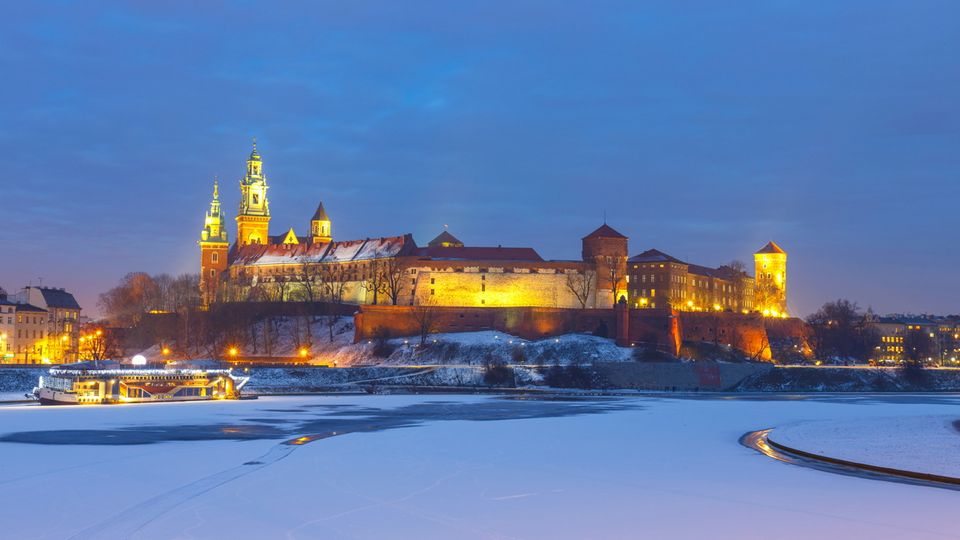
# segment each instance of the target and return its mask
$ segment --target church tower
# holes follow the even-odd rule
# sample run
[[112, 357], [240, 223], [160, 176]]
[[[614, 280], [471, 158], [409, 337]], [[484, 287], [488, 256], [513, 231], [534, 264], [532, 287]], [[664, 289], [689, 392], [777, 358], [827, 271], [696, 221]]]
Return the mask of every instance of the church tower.
[[331, 222], [325, 210], [322, 202], [320, 202], [314, 215], [311, 220], [311, 243], [328, 243], [332, 241]]
[[241, 200], [238, 214], [236, 218], [237, 224], [237, 240], [238, 246], [253, 244], [269, 244], [269, 227], [270, 215], [267, 194], [268, 187], [265, 176], [262, 171], [262, 162], [254, 140], [253, 149], [247, 162], [247, 169], [246, 174], [240, 182], [241, 194]]
[[218, 184], [215, 180], [210, 210], [206, 213], [203, 229], [198, 243], [201, 251], [201, 263], [200, 284], [202, 304], [206, 306], [215, 301], [220, 276], [227, 268], [227, 264], [229, 245], [228, 237], [220, 204]]
[[755, 271], [754, 308], [767, 316], [787, 316], [787, 253], [775, 243], [771, 241], [754, 254], [755, 262]]

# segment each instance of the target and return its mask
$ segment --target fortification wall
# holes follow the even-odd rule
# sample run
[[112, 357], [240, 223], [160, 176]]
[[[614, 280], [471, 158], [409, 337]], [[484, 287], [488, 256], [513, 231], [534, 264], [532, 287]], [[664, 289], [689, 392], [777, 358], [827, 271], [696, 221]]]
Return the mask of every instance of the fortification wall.
[[[417, 304], [431, 303], [443, 306], [470, 307], [527, 307], [532, 306], [552, 308], [580, 308], [581, 304], [567, 285], [567, 275], [552, 268], [538, 268], [536, 272], [531, 272], [529, 268], [491, 268], [481, 273], [478, 268], [451, 269], [419, 268], [416, 275], [416, 286], [412, 285]], [[595, 302], [595, 295], [592, 291], [586, 305], [591, 308]]]
[[538, 339], [567, 333], [605, 331], [612, 337], [614, 319], [613, 310], [577, 310], [550, 308], [528, 307], [488, 308], [438, 306], [360, 306], [355, 317], [355, 339], [359, 341], [383, 335], [394, 337], [420, 335], [421, 322], [426, 317], [430, 317], [432, 333], [463, 332], [486, 330], [497, 330], [527, 339]]

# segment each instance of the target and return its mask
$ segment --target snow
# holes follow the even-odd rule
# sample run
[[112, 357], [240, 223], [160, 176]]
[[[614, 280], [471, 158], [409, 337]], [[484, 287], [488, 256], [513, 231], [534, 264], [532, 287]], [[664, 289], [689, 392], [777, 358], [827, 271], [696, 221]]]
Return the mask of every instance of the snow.
[[[343, 317], [335, 322], [333, 340], [328, 339], [330, 332], [323, 317], [281, 317], [275, 321], [277, 330], [271, 353], [275, 357], [296, 358], [300, 347], [310, 341], [311, 363], [341, 367], [381, 365], [389, 366], [410, 365], [452, 365], [481, 366], [494, 359], [512, 364], [552, 365], [556, 364], [633, 361], [634, 349], [616, 346], [611, 339], [582, 334], [570, 334], [530, 341], [498, 331], [483, 331], [459, 333], [431, 333], [424, 348], [419, 347], [419, 336], [402, 337], [388, 340], [392, 350], [388, 357], [377, 357], [374, 353], [374, 339], [354, 344], [354, 329], [352, 317]], [[159, 345], [136, 353], [143, 355], [152, 363], [164, 360]], [[254, 352], [250, 347], [242, 348], [240, 356], [244, 358], [268, 357], [262, 348]], [[258, 326], [254, 334], [263, 335], [262, 326]], [[306, 331], [308, 320], [310, 325], [310, 338]], [[517, 348], [522, 350], [522, 356], [517, 356]], [[295, 324], [297, 318], [301, 324]]]
[[[592, 401], [548, 401], [508, 399], [491, 396], [347, 396], [266, 397], [255, 401], [178, 403], [103, 407], [0, 406], [0, 435], [49, 429], [55, 438], [80, 436], [58, 430], [102, 430], [121, 439], [132, 433], [162, 437], [185, 425], [214, 439], [126, 445], [0, 443], [0, 522], [7, 538], [290, 538], [645, 538], [788, 539], [829, 538], [914, 539], [957, 537], [953, 491], [838, 475], [778, 462], [738, 444], [740, 435], [757, 429], [820, 421], [887, 423], [891, 419], [944, 418], [955, 411], [960, 399], [950, 396], [698, 396], [688, 399], [645, 397]], [[291, 438], [333, 430], [345, 425], [347, 433], [299, 445], [282, 444]], [[254, 426], [275, 434], [248, 440], [223, 440]]]
[[854, 462], [884, 467], [951, 477], [960, 477], [960, 460], [955, 458], [960, 455], [960, 432], [954, 425], [960, 418], [960, 413], [946, 416], [923, 416], [899, 418], [884, 418], [800, 423], [776, 428], [767, 436], [773, 441], [798, 450]]

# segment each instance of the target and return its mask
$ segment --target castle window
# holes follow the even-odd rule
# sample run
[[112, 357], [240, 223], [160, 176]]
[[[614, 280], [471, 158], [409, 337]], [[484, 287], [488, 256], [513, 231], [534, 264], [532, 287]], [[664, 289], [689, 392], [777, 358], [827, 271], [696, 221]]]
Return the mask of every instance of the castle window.
[[431, 288], [430, 293], [431, 295], [435, 295], [435, 289]]
[[211, 259], [212, 263], [218, 263], [219, 261], [219, 254], [215, 252], [211, 254]]

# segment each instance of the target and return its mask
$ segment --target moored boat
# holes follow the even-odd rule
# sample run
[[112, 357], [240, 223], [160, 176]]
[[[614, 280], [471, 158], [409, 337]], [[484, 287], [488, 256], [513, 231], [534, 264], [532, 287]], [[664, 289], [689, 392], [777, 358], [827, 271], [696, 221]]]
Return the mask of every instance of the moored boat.
[[50, 368], [48, 375], [40, 377], [39, 384], [32, 393], [44, 405], [108, 404], [231, 399], [240, 399], [240, 391], [250, 378], [234, 375], [231, 369], [209, 368], [199, 364], [171, 367], [125, 366], [113, 361], [89, 361]]

